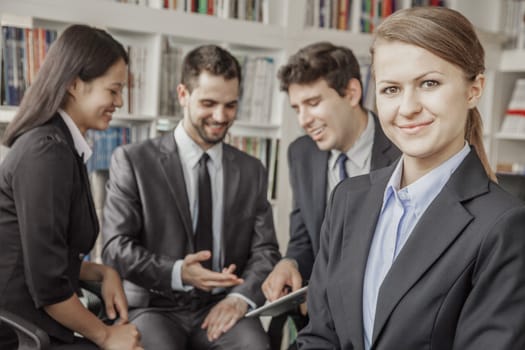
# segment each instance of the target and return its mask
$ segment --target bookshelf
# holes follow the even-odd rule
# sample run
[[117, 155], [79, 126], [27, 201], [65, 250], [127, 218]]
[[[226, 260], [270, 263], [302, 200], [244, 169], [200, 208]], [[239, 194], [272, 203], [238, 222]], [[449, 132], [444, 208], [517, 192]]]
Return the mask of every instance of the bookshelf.
[[[276, 228], [281, 250], [285, 251], [288, 238], [288, 217], [291, 207], [291, 197], [286, 156], [287, 147], [296, 137], [302, 134], [295, 113], [289, 106], [286, 94], [279, 92], [275, 74], [279, 66], [285, 62], [288, 56], [307, 44], [323, 40], [350, 47], [363, 64], [369, 63], [369, 50], [371, 35], [361, 31], [359, 22], [363, 0], [352, 0], [349, 9], [351, 23], [347, 31], [306, 25], [310, 4], [319, 4], [319, 0], [262, 0], [268, 14], [266, 23], [186, 12], [178, 10], [155, 8], [119, 2], [112, 0], [1, 0], [0, 5], [0, 17], [4, 24], [53, 29], [59, 32], [71, 23], [83, 23], [105, 28], [124, 44], [142, 48], [145, 70], [143, 74], [144, 86], [139, 107], [115, 114], [112, 126], [144, 126], [150, 129], [148, 137], [152, 137], [175, 126], [180, 117], [161, 113], [160, 103], [162, 92], [162, 77], [164, 73], [161, 68], [163, 43], [166, 39], [180, 50], [182, 55], [195, 46], [206, 43], [219, 44], [239, 56], [254, 57], [267, 57], [273, 60], [270, 115], [269, 119], [263, 122], [240, 118], [231, 129], [231, 136], [267, 138], [280, 140], [277, 158], [276, 197], [270, 200], [274, 209]], [[485, 139], [491, 163], [495, 168], [498, 163], [525, 163], [523, 148], [525, 144], [525, 136], [500, 134], [499, 129], [516, 79], [525, 77], [525, 51], [502, 49], [507, 38], [504, 34], [505, 24], [505, 13], [504, 2], [489, 0], [448, 0], [445, 5], [463, 12], [476, 26], [487, 53], [487, 86], [480, 108], [485, 120]], [[8, 122], [14, 114], [16, 107], [0, 106], [0, 125]], [[411, 6], [413, 0], [396, 0], [403, 8]], [[324, 0], [333, 6], [338, 0]], [[223, 0], [230, 3], [238, 0]]]

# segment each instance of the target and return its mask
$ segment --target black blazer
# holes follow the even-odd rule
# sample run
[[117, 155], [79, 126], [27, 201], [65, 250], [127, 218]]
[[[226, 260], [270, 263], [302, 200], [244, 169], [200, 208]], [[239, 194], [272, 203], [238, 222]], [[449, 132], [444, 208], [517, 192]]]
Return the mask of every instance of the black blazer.
[[66, 300], [77, 290], [81, 259], [93, 247], [98, 231], [98, 223], [92, 201], [89, 184], [83, 161], [76, 152], [71, 134], [61, 117], [57, 113], [48, 123], [25, 133], [16, 140], [0, 167], [0, 307], [10, 311], [32, 321], [50, 335], [66, 342], [72, 341], [73, 333], [59, 324], [43, 310], [44, 306]]
[[[299, 269], [304, 280], [309, 280], [315, 257], [319, 249], [319, 236], [326, 207], [327, 175], [327, 170], [330, 151], [320, 151], [316, 144], [309, 136], [305, 135], [300, 137], [291, 144], [288, 150], [288, 159], [293, 199], [293, 207], [290, 216], [290, 238], [287, 249], [286, 257], [296, 259]], [[371, 170], [378, 169], [389, 165], [399, 158], [400, 152], [384, 134], [377, 118], [374, 115], [375, 129], [371, 162]]]
[[[477, 350], [484, 349], [525, 350], [525, 205], [503, 190], [488, 178], [476, 153], [473, 149], [452, 175], [442, 190], [423, 214], [380, 286], [371, 350], [425, 349], [440, 350]], [[309, 313], [315, 315], [297, 339], [301, 349], [329, 349], [362, 350], [364, 346], [362, 306], [364, 274], [369, 250], [382, 204], [385, 187], [395, 167], [392, 166], [352, 180], [342, 182], [334, 191], [329, 204], [321, 235], [321, 248], [314, 266], [308, 297]]]
[[[103, 236], [104, 240], [103, 257], [104, 261], [118, 270], [125, 280], [124, 285], [130, 307], [166, 305], [176, 302], [171, 297], [171, 276], [174, 263], [194, 251], [191, 218], [182, 166], [173, 133], [171, 132], [159, 138], [117, 148], [113, 153], [104, 214]], [[224, 143], [223, 148], [224, 194], [223, 203], [222, 253], [220, 261], [222, 265], [236, 264], [236, 271], [244, 280], [243, 284], [233, 287], [231, 291], [240, 293], [261, 305], [265, 300], [260, 287], [266, 276], [280, 257], [274, 227], [271, 207], [267, 199], [267, 179], [266, 172], [260, 161]]]

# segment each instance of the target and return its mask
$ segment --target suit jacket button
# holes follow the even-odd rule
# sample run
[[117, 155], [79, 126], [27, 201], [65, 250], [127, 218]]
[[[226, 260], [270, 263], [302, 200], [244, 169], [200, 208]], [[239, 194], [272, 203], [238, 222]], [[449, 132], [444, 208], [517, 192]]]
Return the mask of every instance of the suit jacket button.
[[80, 254], [78, 256], [79, 260], [83, 260], [86, 255], [82, 253], [78, 253]]

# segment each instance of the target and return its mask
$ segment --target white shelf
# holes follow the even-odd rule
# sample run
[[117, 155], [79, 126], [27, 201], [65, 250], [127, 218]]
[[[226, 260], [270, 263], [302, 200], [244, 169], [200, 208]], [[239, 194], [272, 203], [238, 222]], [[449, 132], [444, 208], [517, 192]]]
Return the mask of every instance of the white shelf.
[[[158, 9], [148, 7], [102, 0], [51, 0], [47, 1], [37, 0], [1, 0], [0, 5], [0, 12], [18, 16], [27, 16], [27, 14], [39, 14], [35, 18], [35, 25], [48, 22], [62, 22], [65, 26], [70, 23], [84, 23], [112, 30], [144, 34], [158, 34], [171, 35], [193, 43], [197, 41], [222, 43], [226, 41], [230, 44], [279, 50], [283, 45], [285, 38], [285, 30], [282, 26], [230, 19], [224, 19], [211, 16], [193, 14], [170, 10]], [[129, 20], [133, 18], [137, 20]]]
[[17, 109], [17, 107], [2, 106], [1, 108], [0, 106], [0, 123], [8, 123], [13, 119]]
[[247, 121], [242, 121], [236, 120], [230, 129], [230, 133], [234, 135], [239, 135], [256, 137], [275, 138], [280, 138], [280, 124], [271, 124], [267, 123], [265, 124], [255, 123]]
[[295, 47], [299, 48], [311, 43], [322, 41], [329, 41], [336, 45], [346, 46], [350, 47], [356, 56], [369, 56], [369, 48], [372, 42], [372, 35], [368, 33], [355, 33], [350, 31], [346, 31], [324, 28], [318, 28], [308, 27], [310, 28], [305, 28], [300, 32], [293, 36], [289, 37]]
[[154, 121], [158, 118], [154, 117], [156, 116], [139, 115], [123, 114], [117, 113], [113, 115], [113, 120], [117, 121], [130, 122], [149, 123]]
[[494, 136], [499, 140], [508, 140], [525, 141], [525, 133], [505, 133], [499, 132]]
[[525, 50], [507, 50], [502, 52], [500, 63], [500, 71], [505, 72], [525, 72]]

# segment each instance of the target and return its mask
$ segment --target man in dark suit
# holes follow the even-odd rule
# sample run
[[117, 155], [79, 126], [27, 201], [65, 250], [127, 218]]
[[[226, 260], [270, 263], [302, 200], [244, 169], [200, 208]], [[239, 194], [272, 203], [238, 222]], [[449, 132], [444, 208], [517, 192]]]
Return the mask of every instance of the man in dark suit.
[[148, 349], [262, 349], [268, 349], [268, 339], [258, 319], [242, 318], [247, 310], [265, 302], [260, 285], [280, 257], [274, 230], [271, 207], [267, 200], [267, 176], [260, 161], [223, 143], [223, 139], [236, 116], [241, 74], [238, 62], [230, 53], [213, 44], [193, 49], [184, 59], [181, 84], [177, 87], [179, 101], [184, 111], [184, 118], [173, 132], [156, 139], [119, 148], [113, 154], [104, 217], [103, 232], [104, 242], [103, 257], [105, 262], [115, 267], [123, 277], [130, 308], [130, 319], [140, 330], [144, 347]]
[[[290, 217], [290, 238], [285, 258], [279, 262], [263, 284], [263, 290], [268, 300], [274, 300], [287, 293], [285, 286], [289, 286], [293, 290], [298, 289], [309, 280], [315, 258], [319, 249], [319, 238], [328, 196], [337, 183], [345, 177], [365, 174], [372, 170], [387, 166], [396, 160], [400, 154], [399, 150], [386, 138], [375, 115], [363, 107], [362, 100], [363, 92], [358, 62], [350, 49], [322, 42], [306, 46], [290, 57], [286, 65], [280, 68], [278, 75], [282, 90], [288, 93], [290, 104], [297, 113], [299, 122], [307, 135], [300, 137], [291, 144], [288, 150], [288, 159], [293, 198], [293, 207]], [[296, 323], [304, 324], [306, 320], [296, 318]]]

